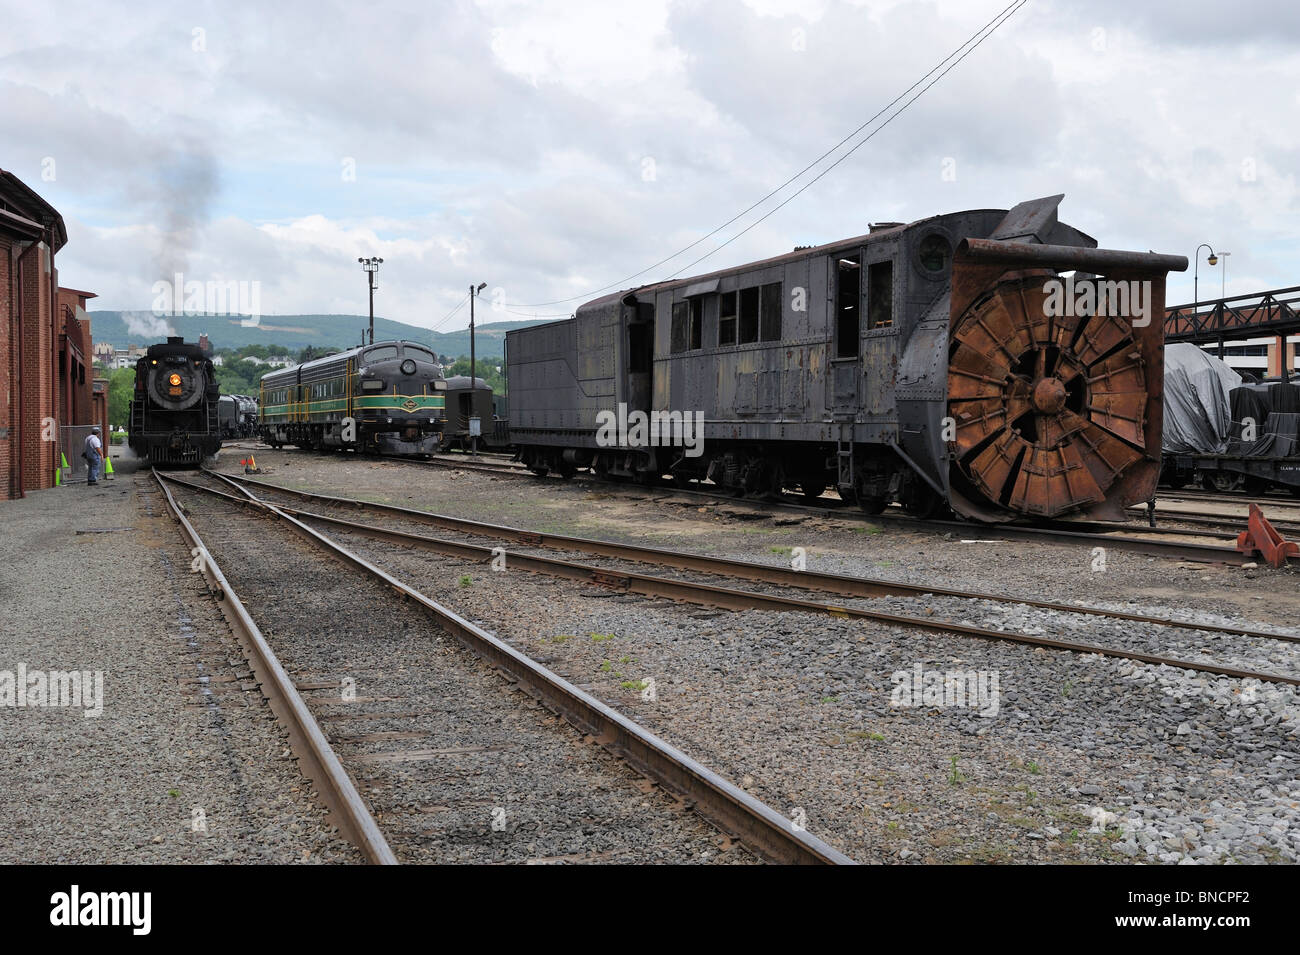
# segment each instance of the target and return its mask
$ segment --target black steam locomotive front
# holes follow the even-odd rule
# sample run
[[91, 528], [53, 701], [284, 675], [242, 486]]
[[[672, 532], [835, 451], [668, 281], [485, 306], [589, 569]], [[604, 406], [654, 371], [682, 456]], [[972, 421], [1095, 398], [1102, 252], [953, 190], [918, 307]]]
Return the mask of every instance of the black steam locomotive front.
[[137, 455], [155, 465], [196, 465], [219, 450], [221, 442], [219, 419], [219, 388], [211, 361], [198, 345], [185, 343], [181, 337], [169, 337], [166, 343], [150, 346], [136, 365], [135, 388], [130, 407], [129, 445]]

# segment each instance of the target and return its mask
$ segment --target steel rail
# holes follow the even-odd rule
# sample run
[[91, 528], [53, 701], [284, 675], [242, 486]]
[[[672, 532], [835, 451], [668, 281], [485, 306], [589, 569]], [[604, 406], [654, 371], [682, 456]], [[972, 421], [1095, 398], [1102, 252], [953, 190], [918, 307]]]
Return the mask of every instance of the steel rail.
[[[1093, 654], [1244, 679], [1300, 686], [1300, 678], [1260, 671], [1202, 663], [1117, 648], [984, 628], [928, 617], [917, 617], [821, 603], [788, 596], [765, 594], [655, 576], [601, 568], [547, 557], [506, 552], [507, 564], [522, 570], [582, 581], [630, 593], [731, 610], [801, 611], [849, 619], [866, 619], [885, 624], [943, 634], [957, 634], [984, 640], [1058, 649], [1083, 654]], [[497, 555], [492, 548], [409, 533], [274, 505], [255, 497], [245, 488], [251, 502], [287, 514], [292, 511], [307, 519], [323, 521], [366, 536], [425, 548], [445, 555], [487, 562]], [[212, 490], [193, 484], [199, 490]]]
[[243, 647], [251, 668], [272, 710], [289, 735], [291, 744], [305, 775], [314, 782], [330, 815], [345, 838], [359, 849], [371, 863], [389, 865], [398, 862], [372, 815], [292, 681], [198, 533], [167, 486], [165, 478], [154, 468], [152, 473], [195, 556], [223, 615]]
[[[722, 831], [734, 835], [765, 859], [782, 864], [854, 864], [853, 860], [795, 824], [706, 767], [527, 656], [298, 519], [279, 506], [257, 498], [243, 488], [250, 505], [282, 519], [305, 539], [369, 574], [401, 596], [421, 606], [468, 647], [506, 674], [513, 682], [672, 793], [676, 794]], [[232, 496], [198, 484], [167, 477], [179, 484], [233, 500]]]
[[[778, 566], [644, 546], [626, 544], [526, 530], [381, 503], [367, 502], [281, 487], [268, 482], [214, 472], [216, 476], [346, 508], [378, 511], [463, 533], [506, 540], [530, 546], [571, 551], [612, 558], [757, 581], [856, 598], [874, 598], [882, 596], [936, 596], [1030, 606], [1038, 609], [1111, 618], [1144, 624], [1300, 643], [1300, 635], [1193, 622], [1033, 599], [813, 571], [797, 571]], [[301, 513], [328, 521], [328, 516], [305, 512]], [[299, 509], [285, 508], [298, 514]]]

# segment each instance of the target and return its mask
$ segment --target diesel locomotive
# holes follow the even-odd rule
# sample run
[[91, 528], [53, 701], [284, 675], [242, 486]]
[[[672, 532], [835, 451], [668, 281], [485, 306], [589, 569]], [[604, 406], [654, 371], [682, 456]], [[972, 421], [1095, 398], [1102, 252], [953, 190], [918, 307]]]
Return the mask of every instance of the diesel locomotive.
[[999, 210], [962, 211], [912, 222], [874, 224], [866, 234], [719, 271], [607, 295], [580, 306], [572, 319], [508, 332], [509, 430], [522, 461], [535, 472], [569, 474], [581, 467], [621, 479], [709, 481], [740, 494], [799, 490], [813, 498], [831, 486], [873, 514], [894, 500], [921, 516], [946, 506], [963, 517], [988, 521], [1080, 515], [1095, 519], [1122, 520], [1124, 507], [1153, 497], [1161, 464], [1164, 284], [1167, 271], [1186, 269], [1186, 257], [1098, 249], [1096, 240], [1057, 219], [1058, 195]]
[[165, 343], [151, 345], [137, 362], [134, 389], [129, 406], [128, 445], [138, 457], [154, 465], [196, 465], [217, 453], [222, 443], [218, 419], [219, 388], [211, 361], [198, 344], [186, 344], [182, 337], [169, 337]]
[[275, 449], [287, 445], [321, 451], [353, 449], [371, 453], [420, 456], [438, 451], [444, 412], [446, 383], [435, 354], [427, 347], [410, 341], [396, 340], [375, 343], [271, 372], [261, 377], [258, 435]]

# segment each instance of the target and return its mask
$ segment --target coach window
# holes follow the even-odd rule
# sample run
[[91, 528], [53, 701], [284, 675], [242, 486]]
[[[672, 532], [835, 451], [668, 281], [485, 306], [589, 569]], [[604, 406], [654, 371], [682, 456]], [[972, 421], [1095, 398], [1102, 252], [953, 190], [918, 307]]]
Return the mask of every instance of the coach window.
[[690, 299], [690, 349], [702, 349], [702, 336], [704, 309], [704, 296], [696, 296]]
[[760, 302], [760, 290], [757, 286], [740, 290], [739, 317], [739, 344], [746, 344], [758, 341]]
[[718, 342], [719, 346], [734, 345], [737, 340], [737, 292], [727, 292], [719, 295], [719, 329]]
[[781, 282], [764, 284], [761, 288], [761, 304], [760, 339], [765, 342], [777, 341], [781, 339], [782, 329], [782, 312], [783, 302]]
[[687, 351], [690, 339], [690, 303], [686, 301], [674, 303], [672, 307], [670, 334], [670, 353], [676, 354]]
[[860, 328], [861, 260], [857, 255], [837, 259], [835, 310], [835, 356], [840, 359], [857, 357], [859, 350]]
[[868, 328], [888, 327], [893, 325], [893, 284], [892, 279], [893, 267], [892, 260], [869, 265], [868, 274]]

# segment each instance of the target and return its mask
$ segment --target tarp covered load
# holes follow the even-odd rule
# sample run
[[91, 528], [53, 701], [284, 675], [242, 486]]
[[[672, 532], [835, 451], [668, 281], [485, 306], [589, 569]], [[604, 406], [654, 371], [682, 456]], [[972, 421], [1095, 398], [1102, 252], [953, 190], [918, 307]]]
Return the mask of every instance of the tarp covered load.
[[1191, 343], [1168, 344], [1165, 349], [1164, 419], [1162, 448], [1165, 453], [1225, 453], [1231, 435], [1233, 418], [1230, 393], [1241, 384], [1241, 376], [1220, 360]]

